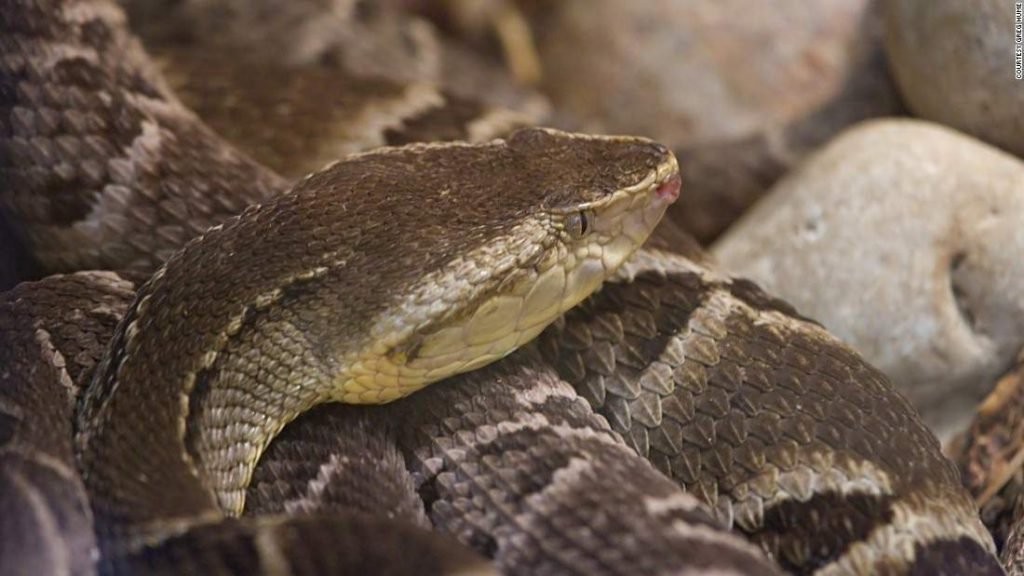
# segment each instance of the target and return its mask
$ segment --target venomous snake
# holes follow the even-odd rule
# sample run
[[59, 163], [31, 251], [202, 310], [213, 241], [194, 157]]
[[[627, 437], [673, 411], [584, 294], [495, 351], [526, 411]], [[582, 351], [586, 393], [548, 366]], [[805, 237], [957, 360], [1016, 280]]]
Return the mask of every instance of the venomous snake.
[[[591, 137], [533, 128], [480, 144], [415, 144], [357, 154], [304, 178], [284, 194], [288, 180], [234, 148], [179, 103], [126, 28], [123, 13], [105, 0], [3, 0], [0, 4], [0, 210], [36, 269], [43, 273], [109, 268], [126, 274], [80, 272], [23, 284], [3, 295], [0, 309], [0, 565], [6, 573], [485, 573], [492, 565], [425, 528], [432, 526], [493, 560], [507, 574], [1000, 574], [992, 544], [953, 468], [903, 397], [893, 392], [884, 377], [821, 328], [749, 283], [720, 276], [664, 230], [630, 257], [674, 197], [674, 158], [663, 147], [638, 138]], [[463, 101], [441, 97], [407, 110], [417, 118], [461, 123], [468, 108]], [[392, 400], [428, 383], [464, 371], [409, 398], [373, 408], [350, 403]], [[580, 306], [561, 314], [596, 288], [607, 273], [618, 271]], [[447, 102], [462, 102], [461, 115], [444, 113]]]

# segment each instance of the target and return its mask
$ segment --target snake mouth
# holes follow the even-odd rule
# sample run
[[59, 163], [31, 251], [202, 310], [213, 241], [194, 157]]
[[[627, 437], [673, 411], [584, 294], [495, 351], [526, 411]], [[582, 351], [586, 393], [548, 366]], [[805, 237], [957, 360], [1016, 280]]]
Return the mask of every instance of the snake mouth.
[[654, 228], [660, 221], [668, 207], [680, 197], [682, 183], [678, 163], [674, 155], [666, 151], [668, 158], [639, 183], [616, 193], [604, 202], [604, 207], [594, 207], [597, 217], [594, 228], [603, 241], [609, 244], [615, 244], [617, 236], [630, 240], [629, 245], [621, 247], [614, 263], [606, 262], [610, 274], [635, 250], [644, 243]]
[[657, 187], [655, 192], [658, 197], [665, 200], [670, 203], [674, 203], [678, 199], [681, 188], [681, 177], [679, 173], [675, 172], [666, 180]]

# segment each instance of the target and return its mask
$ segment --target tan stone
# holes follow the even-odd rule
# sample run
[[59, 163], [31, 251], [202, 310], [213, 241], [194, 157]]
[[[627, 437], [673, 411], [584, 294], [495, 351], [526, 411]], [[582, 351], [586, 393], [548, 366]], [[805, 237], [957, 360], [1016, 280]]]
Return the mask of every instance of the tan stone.
[[954, 127], [1024, 157], [1024, 81], [1015, 79], [1014, 56], [1014, 3], [1006, 0], [885, 0], [886, 47], [895, 77], [908, 105], [916, 115]]
[[974, 139], [935, 124], [909, 120], [870, 121], [842, 134], [781, 182], [712, 248], [726, 270], [751, 278], [852, 344], [909, 396], [942, 435], [966, 418], [999, 374], [1009, 367], [1024, 340], [1024, 162]]
[[680, 157], [684, 180], [684, 198], [671, 210], [674, 218], [703, 240], [714, 237], [790, 167], [840, 129], [862, 118], [897, 113], [899, 104], [887, 75], [881, 45], [881, 26], [872, 0], [782, 0], [770, 3], [739, 0], [566, 0], [543, 4], [548, 8], [533, 17], [544, 74], [543, 86], [570, 127], [597, 132], [638, 133], [669, 144]]

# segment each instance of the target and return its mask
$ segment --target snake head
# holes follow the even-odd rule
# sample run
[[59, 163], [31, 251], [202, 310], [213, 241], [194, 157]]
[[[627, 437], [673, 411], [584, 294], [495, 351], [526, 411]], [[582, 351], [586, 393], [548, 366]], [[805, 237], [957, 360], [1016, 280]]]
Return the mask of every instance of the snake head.
[[[679, 192], [678, 162], [667, 148], [644, 138], [572, 134], [544, 128], [528, 128], [513, 133], [508, 139], [477, 146], [441, 145], [447, 153], [432, 154], [438, 145], [405, 148], [431, 157], [417, 160], [437, 183], [422, 187], [417, 210], [421, 222], [439, 222], [432, 230], [438, 237], [417, 240], [417, 250], [428, 242], [440, 251], [423, 252], [416, 265], [427, 268], [390, 314], [384, 315], [374, 327], [380, 341], [389, 344], [364, 356], [356, 370], [364, 383], [356, 386], [360, 396], [379, 401], [401, 396], [430, 382], [484, 365], [508, 354], [536, 336], [557, 317], [592, 293], [644, 242]], [[387, 390], [389, 397], [375, 396], [372, 390]]]

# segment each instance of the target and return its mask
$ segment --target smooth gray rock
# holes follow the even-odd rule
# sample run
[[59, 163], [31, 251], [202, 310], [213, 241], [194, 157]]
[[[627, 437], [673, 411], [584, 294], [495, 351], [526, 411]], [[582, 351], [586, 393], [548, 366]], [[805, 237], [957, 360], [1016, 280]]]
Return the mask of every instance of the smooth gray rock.
[[1007, 0], [883, 0], [886, 29], [886, 47], [893, 73], [909, 107], [918, 116], [949, 125], [1024, 157], [1024, 80], [1015, 79], [1014, 40], [1014, 2]]
[[758, 281], [765, 289], [787, 300], [858, 349], [910, 397], [940, 436], [966, 421], [974, 407], [1024, 344], [1024, 162], [974, 139], [938, 125], [914, 120], [888, 120], [866, 122], [841, 134], [780, 183], [712, 248], [725, 270]]

